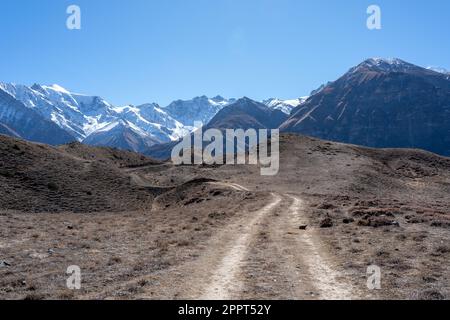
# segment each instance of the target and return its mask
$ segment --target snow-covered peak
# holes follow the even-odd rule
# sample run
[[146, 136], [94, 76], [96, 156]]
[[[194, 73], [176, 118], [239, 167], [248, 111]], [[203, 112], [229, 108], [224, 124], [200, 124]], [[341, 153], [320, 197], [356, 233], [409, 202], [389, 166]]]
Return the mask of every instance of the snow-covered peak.
[[418, 67], [414, 65], [397, 58], [369, 58], [350, 70], [353, 73], [361, 71], [366, 70], [381, 72], [400, 72], [418, 68]]
[[54, 84], [50, 86], [43, 86], [44, 89], [47, 89], [56, 91], [61, 93], [70, 94], [70, 92], [64, 88], [57, 84]]
[[235, 99], [227, 99], [220, 96], [217, 96], [213, 98], [209, 98], [206, 96], [199, 96], [201, 97], [196, 97], [190, 100], [176, 100], [162, 110], [175, 119], [176, 119], [186, 127], [193, 127], [195, 122], [201, 122], [206, 125], [220, 110], [231, 103], [235, 102]]
[[404, 61], [400, 59], [396, 58], [389, 58], [373, 57], [375, 58], [370, 58], [365, 61], [366, 63], [378, 65], [388, 64], [389, 65], [402, 65], [409, 64]]
[[296, 107], [303, 103], [309, 96], [305, 96], [296, 99], [292, 99], [284, 100], [276, 98], [271, 98], [263, 101], [263, 103], [270, 107], [274, 107], [281, 104], [290, 105], [288, 106]]
[[92, 142], [101, 138], [113, 143], [108, 137], [121, 137], [122, 133], [126, 135], [132, 133], [133, 137], [142, 137], [143, 140], [158, 143], [174, 141], [180, 139], [194, 130], [194, 122], [198, 121], [206, 124], [224, 107], [234, 101], [234, 99], [226, 99], [219, 95], [212, 98], [201, 96], [185, 101], [180, 100], [176, 101], [166, 108], [161, 108], [157, 103], [150, 103], [139, 105], [114, 106], [98, 96], [92, 96], [72, 92], [58, 84], [46, 85], [35, 84], [30, 87], [26, 86], [7, 83], [0, 83], [0, 89], [22, 103], [27, 107], [41, 114], [45, 119], [54, 123], [78, 140]]
[[116, 113], [121, 114], [129, 111], [130, 110], [131, 110], [135, 107], [132, 105], [125, 105], [127, 106], [114, 107], [112, 108]]
[[112, 109], [118, 114], [120, 118], [128, 122], [130, 126], [134, 124], [148, 134], [151, 138], [161, 142], [167, 142], [177, 140], [181, 138], [185, 135], [189, 134], [189, 128], [187, 128], [181, 123], [172, 117], [156, 103], [148, 103], [139, 106], [129, 105], [121, 107], [113, 107]]
[[271, 98], [263, 101], [261, 102], [270, 108], [275, 110], [279, 110], [287, 114], [290, 114], [292, 110], [293, 109], [304, 103], [309, 97], [310, 96], [306, 96], [295, 99], [285, 100], [283, 100], [275, 98]]
[[[145, 136], [156, 142], [168, 142], [177, 140], [190, 133], [193, 128], [169, 114], [168, 110], [161, 108], [157, 103], [149, 103], [138, 106], [132, 105], [117, 107], [112, 105], [100, 97], [73, 93], [59, 85], [45, 85], [35, 84], [30, 87], [5, 83], [0, 83], [0, 89], [6, 92], [29, 108], [33, 108], [48, 120], [53, 122], [80, 141], [85, 141], [90, 135], [108, 132], [126, 131]], [[219, 97], [211, 99], [204, 97], [199, 97], [191, 101], [199, 108], [193, 113], [183, 108], [179, 111], [194, 121], [206, 114], [209, 118], [210, 109], [219, 110], [226, 104], [226, 99]], [[203, 109], [204, 104], [209, 107]]]
[[100, 97], [90, 96], [72, 93], [61, 86], [55, 84], [51, 86], [35, 84], [30, 87], [24, 85], [20, 85], [3, 83], [2, 88], [16, 99], [20, 101], [26, 106], [34, 109], [46, 119], [53, 122], [80, 141], [99, 128], [116, 118], [115, 112], [110, 109], [111, 105]]
[[426, 69], [436, 72], [447, 75], [450, 75], [450, 71], [444, 68], [440, 67], [429, 66], [429, 67], [426, 68]]
[[236, 99], [227, 99], [219, 95], [216, 96], [212, 98], [208, 99], [208, 101], [210, 104], [223, 107], [228, 105], [236, 101], [234, 100]]

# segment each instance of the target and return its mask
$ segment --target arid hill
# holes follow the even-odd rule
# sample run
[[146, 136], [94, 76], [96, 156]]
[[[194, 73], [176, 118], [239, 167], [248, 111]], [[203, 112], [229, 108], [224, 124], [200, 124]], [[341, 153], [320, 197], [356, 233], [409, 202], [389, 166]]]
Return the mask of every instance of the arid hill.
[[30, 143], [0, 135], [0, 208], [28, 212], [89, 212], [133, 210], [150, 206], [153, 198], [158, 191], [136, 185], [128, 174], [118, 168], [154, 164], [153, 160], [144, 156], [128, 152], [104, 148], [92, 148], [76, 143], [60, 147], [52, 147], [47, 145]]

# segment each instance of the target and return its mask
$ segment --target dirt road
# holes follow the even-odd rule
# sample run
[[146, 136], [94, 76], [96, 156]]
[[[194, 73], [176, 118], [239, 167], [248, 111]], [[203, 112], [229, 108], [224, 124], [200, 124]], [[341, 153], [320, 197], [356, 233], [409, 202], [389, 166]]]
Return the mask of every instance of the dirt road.
[[205, 283], [204, 291], [200, 299], [228, 299], [232, 298], [242, 290], [243, 284], [240, 278], [241, 266], [248, 252], [251, 241], [256, 235], [259, 223], [262, 218], [268, 214], [278, 206], [282, 200], [280, 196], [273, 194], [273, 198], [272, 202], [251, 216], [249, 221], [239, 229], [239, 234], [229, 248], [210, 280], [210, 283]]
[[144, 299], [158, 297], [165, 298], [204, 299], [222, 300], [227, 299], [352, 299], [351, 283], [342, 277], [333, 262], [322, 248], [312, 228], [303, 231], [299, 229], [299, 224], [309, 224], [302, 212], [304, 203], [297, 197], [272, 193], [266, 205], [257, 211], [241, 214], [237, 220], [225, 226], [205, 244], [204, 248], [197, 258], [156, 277], [152, 274], [152, 281], [156, 281], [163, 292], [158, 292], [152, 287], [152, 295], [145, 293], [139, 297]]
[[[237, 299], [351, 299], [354, 295], [350, 282], [341, 274], [337, 265], [323, 248], [313, 228], [309, 227], [305, 230], [300, 230], [299, 226], [309, 224], [304, 211], [303, 202], [299, 197], [285, 194], [271, 193], [263, 207], [252, 212], [242, 212], [236, 215], [236, 219], [226, 224], [203, 245], [194, 258], [165, 270], [123, 283], [118, 283], [116, 287], [107, 289], [101, 294], [89, 295], [89, 298], [109, 298], [111, 293], [119, 291], [123, 288], [132, 286], [144, 281], [155, 284], [135, 297], [141, 299], [210, 299], [214, 300]], [[237, 185], [228, 185], [233, 189], [248, 190], [244, 186]]]
[[[233, 241], [227, 244], [219, 241], [226, 249], [211, 275], [203, 281], [203, 292], [198, 298], [220, 300], [224, 299], [255, 298], [262, 299], [266, 298], [309, 299], [315, 298], [328, 299], [352, 299], [351, 287], [339, 273], [333, 263], [322, 249], [313, 229], [301, 231], [299, 228], [300, 224], [307, 224], [306, 218], [302, 213], [304, 203], [297, 197], [285, 195], [272, 194], [272, 201], [263, 208], [252, 215], [248, 215], [248, 221], [243, 221], [240, 228], [231, 228], [225, 232], [233, 234]], [[212, 253], [217, 249], [212, 248]]]

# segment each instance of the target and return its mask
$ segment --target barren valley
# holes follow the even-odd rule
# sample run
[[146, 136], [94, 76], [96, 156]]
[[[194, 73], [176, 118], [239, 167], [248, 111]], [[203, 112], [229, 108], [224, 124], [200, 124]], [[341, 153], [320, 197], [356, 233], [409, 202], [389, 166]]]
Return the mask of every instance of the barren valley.
[[[450, 295], [450, 211], [450, 160], [424, 151], [400, 149], [370, 149], [294, 135], [282, 135], [280, 143], [280, 173], [274, 177], [261, 177], [258, 166], [175, 166], [132, 153], [113, 149], [87, 147], [77, 143], [59, 147], [51, 147], [0, 136], [0, 298], [7, 299], [448, 299]], [[82, 286], [80, 290], [68, 290], [66, 268], [71, 265], [81, 266]], [[382, 271], [381, 290], [368, 290], [366, 269], [370, 265], [378, 265]]]

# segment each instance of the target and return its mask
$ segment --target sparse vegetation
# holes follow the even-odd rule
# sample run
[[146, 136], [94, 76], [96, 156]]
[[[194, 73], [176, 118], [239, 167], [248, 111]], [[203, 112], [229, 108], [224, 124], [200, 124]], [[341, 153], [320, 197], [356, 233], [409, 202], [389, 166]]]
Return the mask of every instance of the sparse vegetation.
[[[328, 261], [341, 272], [342, 281], [348, 281], [361, 297], [405, 299], [446, 299], [450, 297], [449, 279], [450, 207], [450, 165], [447, 159], [413, 150], [372, 150], [284, 134], [281, 139], [280, 175], [267, 179], [260, 176], [255, 167], [233, 166], [174, 166], [154, 162], [143, 156], [111, 149], [91, 148], [77, 144], [55, 148], [0, 138], [0, 264], [0, 291], [0, 297], [16, 299], [157, 298], [181, 298], [196, 285], [192, 279], [207, 279], [211, 271], [206, 264], [212, 253], [221, 258], [222, 250], [239, 236], [248, 221], [271, 197], [272, 192], [284, 196], [279, 208], [270, 212], [257, 225], [242, 269], [247, 272], [243, 280], [247, 297], [275, 298], [295, 292], [286, 288], [286, 283], [297, 283], [285, 275], [296, 275], [296, 264], [289, 262], [292, 257], [305, 258], [296, 241], [301, 237], [317, 235]], [[73, 264], [81, 265], [84, 288], [77, 293], [65, 289], [66, 267]], [[373, 264], [381, 266], [383, 279], [383, 290], [369, 293], [365, 288], [366, 267]], [[292, 200], [286, 195], [295, 195], [303, 202], [301, 216], [289, 210]], [[229, 181], [247, 186], [252, 191], [246, 192], [216, 182]], [[313, 296], [314, 285], [298, 294]], [[228, 242], [216, 242], [221, 234]]]

